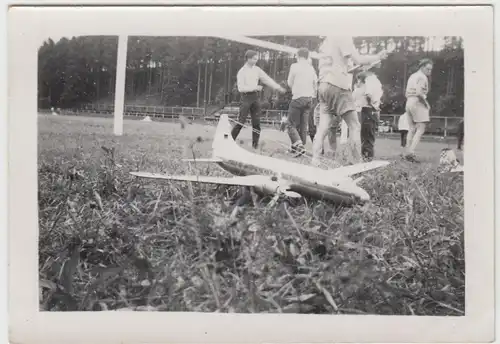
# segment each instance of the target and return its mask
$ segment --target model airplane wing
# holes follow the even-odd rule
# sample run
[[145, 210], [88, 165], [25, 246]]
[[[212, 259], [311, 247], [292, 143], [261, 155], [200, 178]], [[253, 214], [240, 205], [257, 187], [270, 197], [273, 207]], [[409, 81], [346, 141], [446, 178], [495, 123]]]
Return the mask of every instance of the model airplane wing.
[[365, 172], [371, 170], [389, 165], [391, 163], [388, 161], [378, 160], [374, 160], [374, 161], [352, 165], [344, 166], [337, 168], [333, 169], [332, 173], [333, 171], [337, 175], [345, 177], [349, 177], [353, 175]]
[[196, 182], [210, 184], [216, 184], [238, 186], [256, 186], [261, 184], [263, 176], [255, 176], [233, 177], [218, 177], [206, 176], [184, 175], [168, 175], [155, 173], [143, 172], [129, 172], [133, 175], [139, 177], [153, 179], [183, 181]]

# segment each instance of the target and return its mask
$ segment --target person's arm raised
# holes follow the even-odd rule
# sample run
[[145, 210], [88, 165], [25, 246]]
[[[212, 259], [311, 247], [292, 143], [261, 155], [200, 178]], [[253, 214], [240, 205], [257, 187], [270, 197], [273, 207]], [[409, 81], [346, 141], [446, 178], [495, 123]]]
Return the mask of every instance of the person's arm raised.
[[285, 93], [286, 91], [285, 89], [270, 77], [264, 72], [261, 68], [257, 67], [258, 68], [259, 76], [259, 80], [263, 83], [272, 88], [282, 93]]
[[382, 60], [387, 57], [387, 51], [384, 50], [377, 54], [373, 55], [362, 55], [358, 52], [353, 43], [352, 38], [348, 37], [349, 38], [342, 39], [340, 43], [340, 48], [343, 55], [347, 57], [351, 57], [354, 63], [360, 65], [368, 65]]

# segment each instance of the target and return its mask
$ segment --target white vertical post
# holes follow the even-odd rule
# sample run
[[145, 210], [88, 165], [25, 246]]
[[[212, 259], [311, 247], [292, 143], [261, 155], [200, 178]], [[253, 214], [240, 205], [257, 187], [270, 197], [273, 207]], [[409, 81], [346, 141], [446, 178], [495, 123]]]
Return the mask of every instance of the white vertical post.
[[114, 109], [114, 135], [119, 136], [123, 135], [123, 121], [124, 105], [125, 89], [126, 67], [127, 54], [128, 36], [126, 35], [120, 35], [118, 39], [117, 59], [116, 72], [115, 96]]

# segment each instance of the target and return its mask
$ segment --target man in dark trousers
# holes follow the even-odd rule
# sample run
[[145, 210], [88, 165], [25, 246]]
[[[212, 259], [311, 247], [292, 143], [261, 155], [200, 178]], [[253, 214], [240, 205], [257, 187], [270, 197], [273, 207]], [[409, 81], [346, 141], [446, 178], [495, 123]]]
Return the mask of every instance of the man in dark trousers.
[[365, 160], [372, 160], [374, 157], [374, 149], [377, 127], [379, 120], [379, 113], [380, 99], [382, 95], [381, 90], [381, 86], [373, 73], [366, 71], [357, 75], [356, 80], [356, 87], [353, 93], [353, 97], [360, 112], [361, 122], [361, 151], [362, 155]]
[[287, 121], [287, 130], [292, 146], [292, 151], [299, 156], [305, 153], [305, 146], [307, 138], [307, 130], [313, 100], [316, 97], [318, 80], [316, 72], [309, 57], [309, 51], [305, 48], [300, 48], [297, 53], [297, 62], [291, 65], [288, 78], [287, 83], [292, 92], [292, 98], [289, 105]]
[[277, 83], [264, 72], [260, 67], [256, 66], [258, 59], [258, 53], [252, 50], [248, 50], [245, 55], [246, 62], [237, 75], [237, 84], [238, 90], [241, 95], [241, 100], [240, 111], [238, 119], [238, 123], [234, 126], [231, 133], [234, 140], [236, 139], [245, 123], [250, 112], [253, 130], [252, 137], [252, 146], [255, 150], [258, 146], [260, 135], [260, 114], [261, 110], [260, 99], [260, 92], [263, 87], [259, 85], [259, 81], [276, 90], [282, 93], [287, 91]]

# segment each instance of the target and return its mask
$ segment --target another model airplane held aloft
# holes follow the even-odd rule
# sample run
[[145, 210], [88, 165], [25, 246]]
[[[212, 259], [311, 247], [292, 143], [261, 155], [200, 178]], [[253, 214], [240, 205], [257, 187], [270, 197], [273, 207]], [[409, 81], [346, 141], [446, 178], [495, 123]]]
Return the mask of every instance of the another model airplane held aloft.
[[357, 185], [361, 178], [354, 180], [350, 176], [388, 165], [389, 161], [374, 161], [341, 167], [327, 170], [315, 167], [253, 153], [241, 147], [232, 139], [231, 132], [232, 127], [227, 114], [222, 114], [219, 120], [212, 146], [213, 151], [212, 158], [206, 159], [184, 159], [184, 161], [215, 163], [235, 176], [226, 178], [222, 177], [191, 175], [167, 175], [144, 172], [129, 172], [134, 176], [154, 179], [183, 181], [227, 185], [248, 187], [256, 193], [278, 197], [283, 196], [293, 198], [300, 198], [304, 196], [346, 205], [369, 201], [370, 197], [364, 189]]

